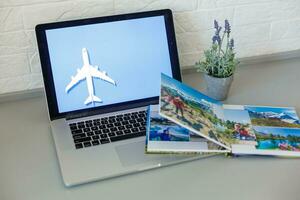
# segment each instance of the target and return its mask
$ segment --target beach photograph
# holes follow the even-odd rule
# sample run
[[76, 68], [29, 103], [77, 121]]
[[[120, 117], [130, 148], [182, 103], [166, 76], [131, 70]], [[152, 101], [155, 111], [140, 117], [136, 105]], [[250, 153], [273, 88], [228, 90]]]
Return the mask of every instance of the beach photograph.
[[218, 139], [216, 135], [216, 128], [217, 124], [221, 124], [222, 120], [214, 113], [214, 106], [218, 105], [222, 105], [221, 103], [181, 83], [180, 82], [162, 74], [161, 90], [160, 99], [160, 114], [169, 118], [173, 121], [183, 126], [187, 127], [196, 132], [200, 132], [202, 134], [219, 142], [224, 143]]
[[255, 135], [251, 125], [251, 121], [247, 110], [229, 109], [224, 109], [224, 121], [226, 129], [225, 131], [226, 135], [234, 140], [232, 143], [239, 144], [244, 144], [255, 145], [257, 144]]
[[281, 127], [300, 128], [300, 123], [299, 118], [294, 108], [288, 108], [268, 107], [247, 106], [245, 106], [245, 108], [248, 112], [253, 126], [262, 126]]
[[295, 151], [300, 151], [300, 129], [298, 128], [285, 128], [265, 127], [253, 127], [256, 136], [257, 144], [256, 148], [258, 149], [267, 150], [276, 150]]

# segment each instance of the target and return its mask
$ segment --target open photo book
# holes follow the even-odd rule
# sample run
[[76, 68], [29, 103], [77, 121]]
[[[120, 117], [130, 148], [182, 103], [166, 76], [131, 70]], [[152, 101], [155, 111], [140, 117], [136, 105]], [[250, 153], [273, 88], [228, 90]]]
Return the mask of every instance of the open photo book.
[[291, 107], [277, 107], [245, 105], [227, 105], [215, 100], [184, 84], [163, 74], [161, 80], [161, 90], [159, 103], [158, 107], [151, 106], [148, 113], [147, 132], [147, 152], [229, 152], [235, 154], [243, 154], [283, 156], [300, 157], [300, 121], [295, 109]]

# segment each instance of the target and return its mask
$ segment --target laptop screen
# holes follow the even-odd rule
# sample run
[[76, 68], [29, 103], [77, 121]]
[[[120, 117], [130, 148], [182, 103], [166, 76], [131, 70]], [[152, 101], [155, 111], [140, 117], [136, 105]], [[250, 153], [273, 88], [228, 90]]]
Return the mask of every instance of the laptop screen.
[[59, 113], [67, 112], [119, 103], [158, 96], [160, 87], [160, 74], [164, 73], [172, 77], [172, 71], [164, 17], [162, 16], [149, 17], [94, 24], [52, 29], [46, 30], [46, 34], [57, 103]]

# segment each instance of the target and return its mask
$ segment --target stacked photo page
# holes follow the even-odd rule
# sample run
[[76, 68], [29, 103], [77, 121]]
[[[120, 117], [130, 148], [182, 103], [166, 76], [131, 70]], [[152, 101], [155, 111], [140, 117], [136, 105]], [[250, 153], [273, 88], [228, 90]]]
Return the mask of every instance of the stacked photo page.
[[159, 105], [149, 106], [148, 111], [146, 145], [146, 153], [231, 153], [237, 155], [262, 155], [279, 156], [300, 157], [300, 121], [294, 107], [278, 107], [247, 105], [228, 105], [213, 99], [190, 87], [163, 74], [161, 76], [161, 85]]

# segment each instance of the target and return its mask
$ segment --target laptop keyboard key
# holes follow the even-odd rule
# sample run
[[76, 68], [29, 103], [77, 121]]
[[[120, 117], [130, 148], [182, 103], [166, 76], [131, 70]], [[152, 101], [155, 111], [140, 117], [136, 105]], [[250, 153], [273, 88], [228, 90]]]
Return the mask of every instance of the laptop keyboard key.
[[83, 144], [81, 143], [77, 143], [76, 145], [75, 143], [75, 148], [78, 149], [83, 148]]
[[128, 116], [124, 116], [123, 119], [125, 120], [129, 120], [131, 118]]
[[143, 118], [139, 118], [135, 121], [139, 122], [143, 122]]
[[71, 131], [72, 130], [76, 130], [77, 128], [76, 124], [75, 126], [70, 126]]
[[111, 128], [115, 126], [112, 124], [107, 124], [107, 128]]
[[137, 122], [136, 121], [135, 119], [132, 119], [128, 121], [133, 124]]
[[101, 125], [97, 127], [100, 129], [105, 129], [106, 127], [106, 125]]
[[78, 128], [82, 129], [87, 127], [83, 124], [79, 124], [78, 127]]
[[116, 118], [115, 121], [118, 122], [122, 121], [122, 118]]
[[132, 128], [131, 130], [134, 134], [134, 132], [138, 132], [139, 131], [138, 128]]
[[121, 126], [121, 123], [119, 122], [114, 123], [115, 126]]
[[98, 130], [98, 127], [94, 126], [95, 127], [91, 127], [91, 130], [96, 131], [94, 130]]
[[103, 129], [102, 132], [105, 133], [106, 133], [110, 132], [109, 129]]
[[119, 135], [123, 135], [123, 131], [117, 131], [116, 134]]
[[128, 121], [124, 121], [123, 120], [122, 125], [128, 125], [130, 123]]
[[76, 129], [78, 130], [72, 130], [72, 134], [77, 134], [82, 133], [82, 130], [80, 129]]
[[107, 138], [108, 137], [107, 134], [101, 134], [100, 137], [103, 138]]
[[137, 127], [141, 126], [140, 125], [139, 123], [136, 123], [132, 126]]
[[90, 128], [84, 128], [83, 131], [85, 132], [89, 132], [90, 130]]
[[108, 119], [109, 123], [113, 123], [117, 121], [114, 119], [110, 119], [109, 120]]
[[86, 134], [84, 133], [80, 134], [73, 135], [73, 139], [77, 139], [86, 137]]
[[145, 131], [147, 129], [143, 126], [141, 127], [139, 127], [140, 132], [141, 131]]
[[100, 139], [101, 144], [111, 143], [110, 142], [110, 141], [107, 137], [106, 139]]
[[128, 130], [129, 129], [134, 127], [130, 124], [125, 126]]
[[122, 140], [127, 139], [138, 137], [143, 136], [145, 136], [146, 133], [144, 132], [139, 132], [135, 133], [129, 134], [117, 136], [116, 137], [112, 137], [109, 139], [113, 142]]
[[118, 130], [116, 127], [112, 127], [114, 128], [110, 128], [110, 132], [114, 132]]
[[84, 147], [90, 147], [91, 145], [91, 143], [89, 142], [84, 142]]
[[92, 141], [92, 145], [95, 146], [100, 144], [101, 143], [97, 140], [93, 140], [95, 141]]
[[76, 143], [80, 143], [88, 141], [92, 140], [91, 139], [91, 137], [84, 137], [86, 138], [75, 139], [74, 142]]
[[92, 127], [94, 125], [92, 123], [88, 123], [87, 125], [86, 123], [86, 127]]
[[128, 129], [127, 129], [123, 131], [125, 132], [123, 133], [128, 134], [132, 132]]
[[109, 137], [113, 137], [117, 134], [113, 133], [109, 133], [108, 135]]
[[95, 134], [92, 132], [87, 132], [87, 136], [93, 136]]
[[96, 135], [91, 137], [95, 140], [99, 139], [99, 137], [100, 136]]

